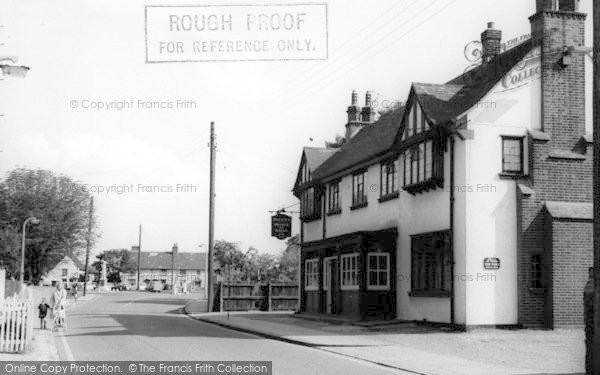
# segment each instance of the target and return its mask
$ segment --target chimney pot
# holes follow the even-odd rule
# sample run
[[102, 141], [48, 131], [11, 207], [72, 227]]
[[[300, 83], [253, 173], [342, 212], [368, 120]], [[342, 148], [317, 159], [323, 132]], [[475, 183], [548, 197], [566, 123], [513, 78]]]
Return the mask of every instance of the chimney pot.
[[482, 60], [484, 64], [492, 60], [496, 56], [500, 54], [502, 49], [501, 41], [502, 37], [502, 32], [495, 28], [495, 22], [488, 22], [486, 30], [481, 34], [482, 52]]
[[356, 106], [358, 102], [358, 95], [356, 91], [357, 90], [353, 90], [352, 92], [351, 103], [352, 106]]

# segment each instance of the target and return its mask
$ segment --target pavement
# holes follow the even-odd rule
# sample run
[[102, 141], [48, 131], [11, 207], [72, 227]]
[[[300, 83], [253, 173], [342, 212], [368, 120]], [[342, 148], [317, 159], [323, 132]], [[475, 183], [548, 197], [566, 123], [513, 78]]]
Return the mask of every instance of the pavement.
[[584, 330], [556, 330], [552, 331], [528, 330], [477, 329], [469, 332], [456, 332], [421, 326], [414, 323], [402, 323], [368, 327], [345, 324], [336, 324], [297, 317], [292, 313], [204, 313], [195, 307], [202, 306], [197, 303], [187, 305], [185, 311], [194, 319], [243, 332], [256, 334], [265, 337], [334, 353], [404, 371], [408, 373], [431, 374], [584, 374]]
[[98, 361], [112, 360], [161, 361], [197, 361], [202, 360], [225, 361], [272, 361], [274, 374], [297, 375], [312, 374], [353, 375], [376, 374], [409, 374], [411, 373], [313, 348], [286, 343], [196, 320], [183, 313], [183, 307], [199, 298], [193, 295], [172, 295], [164, 293], [120, 292], [101, 294], [90, 302], [72, 307], [68, 313], [69, 329], [59, 331], [56, 336], [59, 360]]
[[[29, 347], [22, 353], [0, 353], [0, 361], [58, 361], [59, 357], [55, 341], [55, 337], [50, 329], [51, 325], [50, 318], [47, 318], [47, 325], [48, 329], [39, 329], [39, 319], [34, 319], [35, 327], [33, 333], [33, 337]], [[97, 297], [97, 294], [92, 294], [88, 293], [85, 297], [83, 296], [79, 297], [77, 304], [72, 299], [67, 300], [67, 311], [76, 306], [80, 306], [87, 301], [90, 301]]]

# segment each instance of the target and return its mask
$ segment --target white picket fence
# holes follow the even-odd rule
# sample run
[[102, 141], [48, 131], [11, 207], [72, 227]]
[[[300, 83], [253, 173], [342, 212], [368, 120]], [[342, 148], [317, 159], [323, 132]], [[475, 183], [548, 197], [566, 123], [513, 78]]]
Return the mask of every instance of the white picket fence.
[[29, 344], [33, 336], [34, 312], [31, 302], [19, 298], [15, 297], [10, 297], [0, 302], [0, 352], [23, 352]]

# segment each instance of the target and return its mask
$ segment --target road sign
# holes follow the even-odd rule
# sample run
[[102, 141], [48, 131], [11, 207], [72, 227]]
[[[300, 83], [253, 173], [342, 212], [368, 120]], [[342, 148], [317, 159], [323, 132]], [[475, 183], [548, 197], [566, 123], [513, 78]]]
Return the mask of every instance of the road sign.
[[291, 237], [291, 232], [292, 220], [291, 216], [285, 215], [280, 213], [272, 216], [272, 236], [282, 240], [286, 238]]

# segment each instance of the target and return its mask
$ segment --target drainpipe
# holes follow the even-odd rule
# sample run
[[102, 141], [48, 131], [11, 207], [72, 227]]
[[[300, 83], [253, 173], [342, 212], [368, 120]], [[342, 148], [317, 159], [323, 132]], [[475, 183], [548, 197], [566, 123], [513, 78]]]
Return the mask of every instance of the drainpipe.
[[450, 255], [451, 268], [450, 287], [450, 318], [451, 324], [454, 328], [455, 322], [455, 304], [454, 281], [455, 272], [454, 249], [454, 213], [455, 201], [454, 178], [454, 135], [450, 133], [450, 189], [450, 197], [449, 201], [450, 207]]

